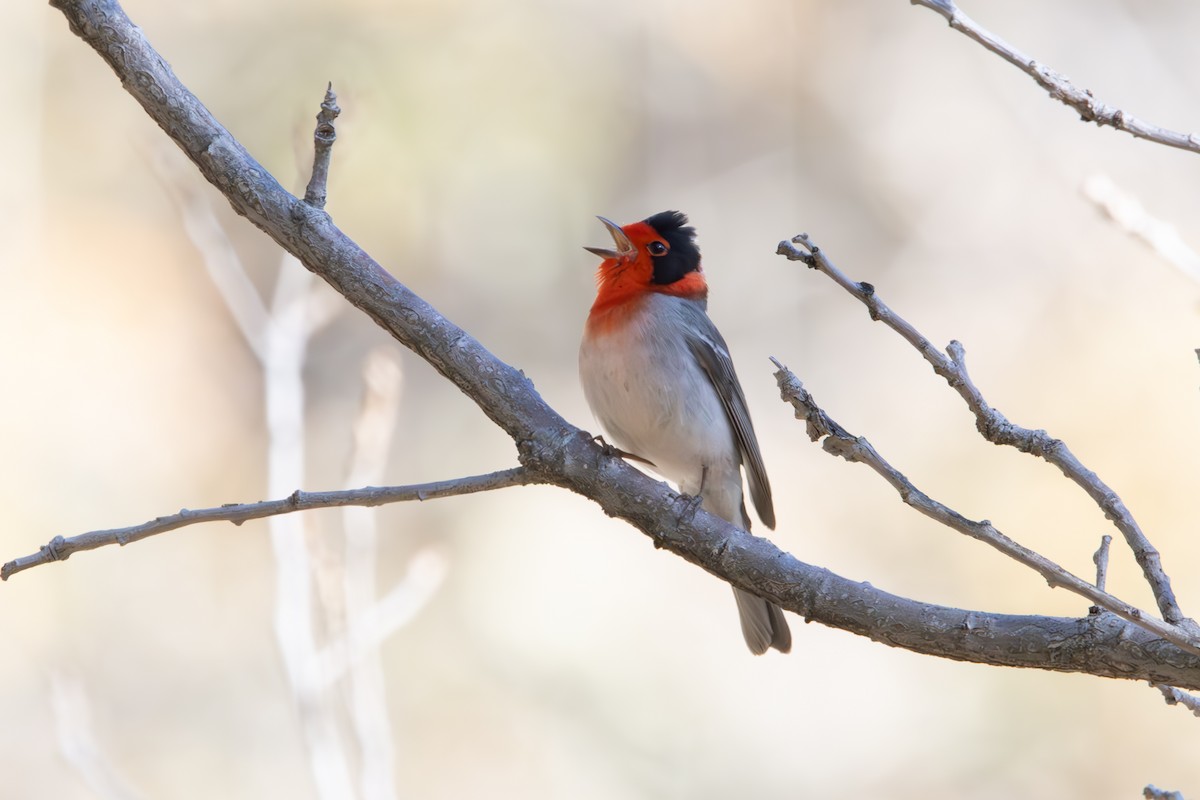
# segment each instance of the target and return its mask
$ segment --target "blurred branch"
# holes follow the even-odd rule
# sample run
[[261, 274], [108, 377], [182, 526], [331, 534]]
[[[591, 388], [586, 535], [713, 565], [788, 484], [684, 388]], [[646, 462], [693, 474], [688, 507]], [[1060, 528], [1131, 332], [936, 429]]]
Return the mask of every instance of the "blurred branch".
[[247, 521], [314, 509], [349, 506], [372, 507], [413, 500], [423, 501], [546, 481], [523, 466], [487, 474], [407, 486], [367, 487], [350, 490], [307, 492], [297, 490], [285, 498], [244, 504], [230, 504], [204, 509], [184, 509], [176, 514], [158, 517], [145, 523], [124, 528], [93, 531], [70, 537], [57, 536], [35, 554], [15, 559], [3, 565], [2, 574], [4, 580], [27, 569], [56, 561], [64, 561], [72, 554], [110, 545], [126, 545], [152, 536], [199, 523], [225, 521], [240, 525]]
[[1108, 594], [1041, 555], [1021, 545], [999, 531], [987, 520], [971, 520], [920, 491], [911, 481], [884, 459], [866, 439], [849, 433], [823, 411], [793, 373], [773, 358], [778, 370], [775, 374], [783, 400], [793, 405], [796, 417], [806, 419], [808, 436], [815, 442], [820, 441], [825, 451], [848, 461], [866, 464], [887, 481], [900, 495], [904, 503], [940, 523], [989, 545], [1041, 575], [1051, 587], [1063, 587], [1130, 622], [1183, 648], [1200, 653], [1200, 642], [1178, 628], [1167, 624]]
[[[360, 755], [359, 783], [363, 800], [395, 800], [394, 739], [388, 711], [387, 688], [379, 646], [395, 628], [375, 633], [378, 608], [383, 601], [377, 599], [377, 514], [369, 508], [345, 507], [342, 512], [345, 553], [341, 576], [341, 592], [344, 605], [342, 636], [326, 646], [324, 675], [330, 683], [345, 675], [347, 679], [347, 709]], [[353, 425], [351, 458], [344, 485], [348, 488], [382, 482], [399, 412], [402, 378], [400, 360], [384, 347], [379, 347], [364, 358], [362, 373], [364, 391], [361, 407]], [[415, 594], [414, 587], [427, 588], [411, 578], [413, 566], [410, 561], [409, 573], [391, 591], [405, 597]], [[440, 583], [439, 579], [419, 595], [418, 609], [424, 606]], [[312, 194], [317, 172], [316, 166], [305, 198]], [[332, 97], [328, 90], [321, 114]], [[330, 123], [328, 138], [332, 144], [333, 130]], [[329, 652], [340, 662], [333, 665]]]
[[[342, 516], [346, 549], [340, 587], [344, 604], [342, 636], [327, 645], [321, 656], [326, 662], [323, 672], [330, 683], [345, 675], [348, 686], [347, 709], [360, 754], [359, 783], [363, 800], [394, 800], [397, 796], [394, 771], [395, 746], [387, 703], [387, 686], [379, 647], [389, 636], [409, 621], [430, 601], [445, 575], [445, 560], [427, 547], [410, 558], [406, 575], [381, 598], [377, 598], [378, 518], [373, 510], [360, 507], [345, 507]], [[399, 412], [403, 376], [400, 361], [390, 347], [380, 346], [368, 353], [363, 362], [363, 400], [353, 427], [353, 448], [344, 484], [349, 487], [382, 482]]]
[[206, 270], [248, 346], [261, 363], [264, 356], [264, 340], [269, 321], [267, 308], [251, 280], [240, 257], [234, 248], [211, 204], [200, 194], [190, 174], [184, 175], [176, 153], [155, 147], [152, 166], [175, 203], [181, 216], [185, 232], [201, 259]]
[[98, 742], [92, 727], [88, 700], [81, 681], [77, 678], [54, 673], [50, 677], [50, 697], [60, 750], [63, 756], [80, 776], [94, 795], [101, 800], [139, 800], [143, 795], [131, 787], [110, 762]]
[[1086, 180], [1082, 188], [1083, 194], [1090, 200], [1122, 230], [1141, 241], [1159, 256], [1178, 269], [1194, 281], [1200, 281], [1200, 253], [1187, 244], [1175, 226], [1152, 215], [1133, 194], [1123, 191], [1105, 174], [1095, 174]]
[[1169, 705], [1180, 705], [1192, 712], [1195, 716], [1200, 717], [1200, 696], [1188, 693], [1167, 685], [1152, 682], [1151, 685], [1158, 689], [1163, 695], [1165, 702]]
[[1118, 495], [1093, 472], [1085, 467], [1062, 441], [1051, 437], [1043, 430], [1032, 430], [1013, 424], [988, 404], [970, 379], [965, 363], [965, 351], [961, 343], [952, 340], [944, 355], [923, 335], [880, 300], [871, 284], [854, 282], [834, 266], [825, 253], [803, 233], [788, 241], [781, 241], [776, 251], [790, 260], [799, 260], [829, 277], [865, 305], [872, 320], [881, 321], [913, 346], [964, 400], [976, 419], [976, 427], [983, 437], [994, 444], [1011, 446], [1022, 452], [1041, 457], [1058, 468], [1086, 492], [1123, 535], [1151, 588], [1163, 618], [1170, 624], [1186, 623], [1194, 633], [1195, 627], [1180, 610], [1161, 562], [1160, 554], [1150, 543]]
[[959, 9], [954, 0], [910, 0], [911, 4], [925, 7], [942, 15], [950, 26], [1027, 74], [1053, 98], [1075, 110], [1084, 122], [1093, 122], [1100, 126], [1110, 126], [1136, 137], [1172, 147], [1200, 153], [1200, 138], [1193, 134], [1185, 134], [1153, 125], [1097, 100], [1090, 90], [1078, 88], [1066, 77], [1029, 57], [979, 25]]
[[[324, 310], [314, 314], [315, 284], [312, 274], [299, 269], [294, 257], [285, 252], [278, 267], [269, 307], [265, 304], [212, 207], [164, 153], [155, 164], [178, 203], [185, 229], [247, 344], [256, 357], [262, 373], [264, 408], [267, 431], [267, 493], [275, 495], [303, 482], [305, 470], [303, 369], [310, 339], [333, 316]], [[337, 699], [327, 691], [329, 682], [324, 680], [314, 625], [317, 610], [325, 606], [314, 586], [313, 560], [300, 518], [272, 516], [268, 525], [275, 565], [274, 631], [285, 674], [294, 697], [318, 796], [330, 800], [353, 796], [349, 759], [337, 722]], [[314, 166], [310, 189], [323, 203], [335, 105], [329, 88], [314, 135]]]
[[1080, 619], [979, 613], [912, 601], [801, 562], [774, 546], [697, 507], [693, 502], [613, 456], [549, 407], [522, 373], [500, 360], [393, 277], [336, 227], [327, 214], [287, 193], [180, 82], [114, 0], [55, 0], [77, 34], [111, 65], [127, 90], [237, 210], [456, 386], [513, 439], [524, 473], [512, 482], [548, 483], [575, 491], [645, 533], [655, 543], [738, 587], [756, 593], [812, 620], [917, 652], [965, 661], [1148, 680], [1186, 688], [1200, 688], [1200, 659], [1193, 648], [1184, 649], [1105, 612]]
[[[377, 655], [379, 647], [394, 633], [413, 620], [420, 611], [425, 607], [445, 578], [447, 568], [446, 559], [432, 548], [426, 548], [417, 552], [410, 560], [403, 578], [382, 597], [375, 601], [358, 616], [350, 617], [349, 628], [341, 639], [333, 642], [320, 653], [325, 665], [325, 682], [331, 684], [369, 659]], [[362, 742], [363, 746], [377, 747], [381, 743], [377, 738], [367, 742]], [[360, 725], [360, 738], [369, 732], [370, 725]], [[373, 712], [381, 712], [385, 708], [381, 703]]]
[[1153, 785], [1147, 785], [1143, 791], [1143, 795], [1146, 800], [1185, 800], [1184, 795], [1180, 792], [1176, 791], [1159, 789]]
[[[275, 567], [274, 632], [283, 667], [292, 693], [318, 797], [324, 800], [347, 800], [354, 797], [349, 754], [339, 731], [336, 699], [326, 690], [315, 623], [323, 601], [314, 586], [314, 559], [307, 540], [303, 517], [288, 515], [270, 515], [268, 525]], [[267, 438], [267, 493], [274, 496], [302, 483], [306, 473], [304, 364], [314, 330], [309, 321], [309, 300], [313, 296], [314, 278], [309, 272], [297, 268], [294, 257], [286, 253], [279, 265], [260, 357]]]

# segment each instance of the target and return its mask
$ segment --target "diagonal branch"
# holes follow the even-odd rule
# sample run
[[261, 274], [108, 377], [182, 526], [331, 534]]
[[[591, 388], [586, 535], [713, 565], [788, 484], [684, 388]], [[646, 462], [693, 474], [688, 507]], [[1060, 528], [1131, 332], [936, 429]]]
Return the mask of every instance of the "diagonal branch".
[[806, 419], [808, 435], [815, 442], [820, 440], [824, 451], [849, 461], [866, 464], [887, 481], [900, 495], [904, 503], [940, 523], [989, 545], [1041, 575], [1051, 587], [1062, 587], [1089, 600], [1094, 604], [1182, 647], [1200, 653], [1200, 641], [1189, 636], [1178, 628], [1146, 615], [1139, 609], [1103, 591], [1102, 584], [1098, 587], [1074, 575], [1049, 559], [1021, 545], [1001, 532], [988, 520], [971, 520], [925, 494], [877, 452], [866, 439], [849, 433], [822, 410], [794, 374], [773, 358], [777, 369], [776, 376], [783, 400], [794, 406], [796, 417]]
[[945, 355], [909, 323], [897, 315], [879, 298], [871, 284], [854, 282], [834, 266], [824, 252], [812, 242], [805, 233], [780, 243], [776, 252], [792, 260], [799, 260], [829, 277], [866, 306], [872, 320], [882, 322], [911, 344], [964, 400], [976, 418], [976, 427], [984, 438], [997, 445], [1006, 445], [1042, 458], [1059, 468], [1065, 476], [1083, 489], [1122, 533], [1153, 592], [1160, 612], [1167, 623], [1178, 624], [1186, 620], [1176, 601], [1169, 579], [1162, 567], [1160, 554], [1150, 543], [1118, 495], [1093, 472], [1080, 462], [1063, 441], [1050, 437], [1045, 430], [1032, 430], [1013, 424], [988, 404], [971, 380], [965, 365], [965, 352], [961, 343], [952, 340]]
[[223, 194], [237, 213], [243, 215], [407, 347], [416, 352], [478, 404], [489, 417], [518, 442], [532, 441], [539, 430], [555, 430], [566, 436], [575, 430], [543, 402], [521, 372], [497, 360], [477, 341], [441, 315], [392, 276], [333, 223], [328, 214], [293, 196], [244, 149], [184, 85], [114, 0], [55, 0], [54, 5], [65, 13], [73, 31], [92, 47], [121, 78], [125, 89], [195, 164], [203, 176]]
[[962, 11], [953, 0], [909, 0], [914, 5], [920, 5], [941, 14], [950, 26], [1027, 74], [1054, 99], [1075, 110], [1084, 122], [1093, 122], [1099, 126], [1110, 126], [1136, 137], [1168, 146], [1200, 153], [1200, 138], [1193, 134], [1186, 134], [1153, 125], [1097, 100], [1090, 90], [1077, 87], [1066, 77], [1029, 57], [979, 25]]
[[414, 485], [386, 487], [367, 487], [350, 490], [311, 492], [296, 491], [285, 498], [244, 504], [230, 504], [204, 509], [184, 509], [176, 514], [160, 517], [141, 524], [124, 528], [93, 531], [70, 537], [57, 536], [36, 553], [5, 563], [0, 571], [0, 578], [6, 580], [13, 575], [36, 566], [69, 558], [74, 553], [112, 545], [125, 545], [156, 535], [199, 523], [223, 521], [239, 525], [247, 521], [314, 509], [351, 506], [371, 507], [404, 501], [436, 499], [546, 481], [524, 467], [517, 467], [488, 474]]

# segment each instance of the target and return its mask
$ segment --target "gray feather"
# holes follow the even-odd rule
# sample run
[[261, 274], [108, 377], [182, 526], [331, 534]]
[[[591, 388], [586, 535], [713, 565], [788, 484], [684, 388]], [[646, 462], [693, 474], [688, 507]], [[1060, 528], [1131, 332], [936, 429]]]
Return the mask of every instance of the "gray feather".
[[680, 308], [685, 314], [693, 317], [692, 324], [687, 326], [689, 347], [714, 387], [734, 431], [742, 463], [746, 468], [751, 498], [760, 519], [770, 530], [775, 528], [775, 519], [771, 489], [742, 388], [737, 378], [726, 343], [701, 306], [689, 304]]

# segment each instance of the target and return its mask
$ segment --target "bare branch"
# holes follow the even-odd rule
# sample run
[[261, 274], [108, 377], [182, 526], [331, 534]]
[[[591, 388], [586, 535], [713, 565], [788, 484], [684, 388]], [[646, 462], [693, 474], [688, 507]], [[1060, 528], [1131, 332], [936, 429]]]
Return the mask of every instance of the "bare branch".
[[655, 543], [736, 586], [754, 592], [812, 620], [915, 652], [980, 663], [1086, 673], [1115, 678], [1149, 680], [1190, 689], [1200, 689], [1200, 657], [1105, 612], [1079, 619], [981, 613], [916, 602], [807, 564], [703, 510], [662, 483], [613, 457], [548, 406], [521, 372], [500, 360], [395, 279], [334, 225], [326, 214], [293, 197], [246, 152], [179, 81], [114, 0], [54, 0], [70, 21], [73, 30], [114, 69], [125, 88], [230, 202], [232, 206], [453, 383], [514, 441], [529, 483], [545, 482], [575, 491], [645, 533]]
[[1156, 688], [1163, 694], [1165, 702], [1169, 705], [1180, 705], [1192, 712], [1195, 716], [1200, 717], [1200, 696], [1188, 693], [1164, 684], [1151, 682], [1151, 685]]
[[[319, 654], [324, 664], [322, 672], [324, 688], [361, 666], [370, 655], [377, 655], [379, 647], [395, 632], [410, 622], [424, 609], [444, 580], [447, 570], [447, 560], [433, 548], [426, 548], [416, 553], [409, 562], [404, 576], [394, 587], [364, 610], [361, 616], [351, 619], [349, 628], [343, 637], [330, 643]], [[359, 705], [372, 698], [357, 696], [352, 699], [352, 712], [362, 750], [375, 749], [385, 740], [390, 741], [390, 734], [382, 736], [383, 717], [371, 722], [362, 719], [362, 713], [377, 714], [386, 704], [376, 704], [369, 713]], [[390, 753], [377, 753], [377, 758], [390, 761]], [[352, 686], [352, 693], [358, 695], [360, 690]], [[379, 776], [383, 770], [372, 770]]]
[[971, 520], [925, 494], [883, 458], [866, 439], [850, 434], [823, 411], [792, 372], [772, 358], [778, 369], [776, 376], [782, 398], [793, 405], [797, 418], [806, 419], [808, 435], [814, 442], [820, 441], [825, 451], [850, 461], [867, 464], [895, 488], [905, 503], [925, 515], [951, 528], [989, 545], [1040, 574], [1051, 587], [1062, 587], [1121, 617], [1194, 653], [1200, 654], [1200, 642], [1178, 628], [1146, 615], [1139, 609], [1110, 595], [1039, 554], [1019, 544], [999, 531], [987, 520], [977, 521]]
[[1093, 122], [1099, 126], [1110, 126], [1136, 137], [1179, 149], [1200, 152], [1200, 138], [1193, 134], [1185, 134], [1153, 125], [1097, 100], [1090, 90], [1078, 88], [1066, 77], [1029, 57], [979, 25], [959, 9], [953, 0], [909, 0], [912, 4], [928, 8], [942, 15], [952, 27], [1027, 74], [1053, 98], [1075, 110], [1084, 122]]
[[829, 277], [866, 306], [872, 320], [882, 322], [911, 344], [963, 399], [976, 418], [976, 427], [983, 437], [994, 444], [1011, 446], [1022, 452], [1040, 457], [1059, 468], [1063, 474], [1083, 489], [1122, 533], [1153, 592], [1160, 612], [1165, 620], [1172, 624], [1184, 623], [1187, 619], [1179, 608], [1168, 577], [1162, 567], [1160, 554], [1150, 543], [1118, 495], [1093, 472], [1085, 467], [1061, 440], [1050, 437], [1045, 430], [1032, 430], [1013, 424], [988, 404], [971, 380], [965, 365], [965, 351], [961, 343], [952, 340], [945, 355], [909, 323], [897, 315], [879, 298], [871, 284], [854, 282], [834, 266], [822, 250], [813, 243], [805, 233], [779, 244], [776, 252], [792, 260], [799, 260]]
[[408, 486], [368, 487], [351, 490], [312, 492], [295, 491], [286, 498], [242, 504], [227, 504], [218, 507], [194, 510], [184, 509], [176, 514], [160, 517], [141, 524], [124, 528], [93, 531], [70, 537], [57, 536], [36, 553], [7, 562], [0, 571], [3, 580], [32, 567], [66, 559], [74, 553], [111, 545], [124, 545], [186, 526], [207, 522], [224, 521], [240, 525], [246, 521], [313, 509], [349, 506], [377, 506], [404, 501], [436, 499], [547, 481], [522, 466], [488, 474]]

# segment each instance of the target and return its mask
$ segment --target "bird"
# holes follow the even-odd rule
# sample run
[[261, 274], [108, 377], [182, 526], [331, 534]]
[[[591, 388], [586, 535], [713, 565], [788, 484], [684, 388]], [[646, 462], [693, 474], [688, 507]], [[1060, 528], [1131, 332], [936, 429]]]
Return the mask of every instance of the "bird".
[[[748, 532], [750, 524], [743, 493], [743, 466], [756, 514], [767, 528], [774, 529], [775, 519], [770, 485], [747, 406], [726, 342], [707, 313], [708, 288], [693, 227], [684, 213], [670, 209], [622, 227], [603, 217], [598, 217], [613, 239], [615, 248], [584, 247], [602, 259], [597, 272], [597, 294], [586, 320], [579, 353], [579, 375], [586, 401], [608, 438], [605, 442], [649, 464], [683, 494], [700, 498], [700, 506]], [[748, 648], [758, 656], [773, 648], [786, 654], [791, 648], [791, 633], [780, 606], [734, 586], [741, 629]]]

